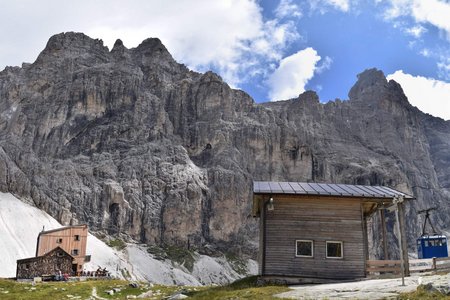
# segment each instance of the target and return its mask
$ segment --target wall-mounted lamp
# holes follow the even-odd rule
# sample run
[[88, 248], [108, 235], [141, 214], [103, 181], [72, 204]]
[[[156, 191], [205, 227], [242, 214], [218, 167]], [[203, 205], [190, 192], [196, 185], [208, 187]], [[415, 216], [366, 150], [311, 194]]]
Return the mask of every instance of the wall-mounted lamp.
[[273, 211], [274, 210], [274, 206], [273, 202], [274, 202], [273, 198], [271, 197], [268, 202], [267, 206], [267, 210], [269, 211]]

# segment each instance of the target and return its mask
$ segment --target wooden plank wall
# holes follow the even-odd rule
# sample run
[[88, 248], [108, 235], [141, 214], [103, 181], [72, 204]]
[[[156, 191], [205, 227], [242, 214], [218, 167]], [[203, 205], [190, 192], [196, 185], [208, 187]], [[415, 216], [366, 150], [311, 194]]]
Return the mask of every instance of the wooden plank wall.
[[[49, 252], [55, 248], [59, 246], [60, 247], [69, 254], [73, 256], [75, 259], [74, 263], [79, 264], [78, 269], [84, 264], [84, 260], [86, 255], [87, 235], [88, 229], [85, 227], [79, 226], [81, 227], [73, 227], [63, 228], [60, 230], [42, 234], [40, 235], [38, 248], [37, 251], [37, 256], [41, 256]], [[70, 252], [74, 249], [78, 249], [78, 253], [77, 257]], [[75, 240], [75, 235], [80, 235], [80, 240], [78, 241]], [[57, 243], [57, 238], [62, 238], [62, 243]]]
[[[297, 276], [310, 277], [343, 279], [365, 277], [365, 265], [361, 204], [360, 199], [323, 197], [303, 197], [302, 199], [278, 196], [274, 200], [275, 210], [266, 212], [265, 275]], [[295, 257], [295, 241], [301, 239], [314, 241], [314, 258]], [[343, 241], [343, 249], [344, 255], [343, 259], [326, 259], [326, 241]]]

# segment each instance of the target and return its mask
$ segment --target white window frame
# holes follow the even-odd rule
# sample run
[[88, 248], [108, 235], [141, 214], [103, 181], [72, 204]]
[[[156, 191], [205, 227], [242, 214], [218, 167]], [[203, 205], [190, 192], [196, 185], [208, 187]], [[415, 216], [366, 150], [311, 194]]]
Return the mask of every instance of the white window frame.
[[72, 249], [71, 254], [73, 256], [77, 256], [81, 253], [79, 253], [79, 249]]
[[[328, 259], [343, 259], [344, 257], [344, 245], [343, 241], [326, 241], [326, 247], [325, 252], [327, 260]], [[341, 246], [341, 255], [340, 257], [334, 256], [328, 256], [328, 244], [331, 243], [340, 244]]]
[[[313, 258], [314, 256], [314, 241], [312, 240], [296, 240], [295, 243], [295, 256], [298, 257]], [[307, 255], [298, 255], [298, 242], [307, 242], [311, 244], [311, 256]]]

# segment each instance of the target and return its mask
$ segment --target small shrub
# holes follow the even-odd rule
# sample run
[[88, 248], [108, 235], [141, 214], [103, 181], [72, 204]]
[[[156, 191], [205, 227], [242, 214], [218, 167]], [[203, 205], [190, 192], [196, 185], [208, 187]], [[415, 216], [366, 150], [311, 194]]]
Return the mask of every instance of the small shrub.
[[123, 240], [119, 239], [114, 239], [107, 242], [106, 243], [108, 246], [116, 249], [120, 251], [126, 248], [126, 244]]
[[248, 270], [247, 269], [247, 265], [245, 260], [241, 258], [236, 255], [231, 253], [226, 253], [225, 256], [228, 262], [234, 271], [241, 275], [247, 275]]
[[194, 252], [185, 248], [176, 246], [167, 246], [163, 248], [156, 246], [149, 246], [146, 251], [153, 255], [154, 258], [161, 260], [168, 259], [179, 264], [184, 266], [188, 270], [192, 273], [195, 261], [195, 256]]

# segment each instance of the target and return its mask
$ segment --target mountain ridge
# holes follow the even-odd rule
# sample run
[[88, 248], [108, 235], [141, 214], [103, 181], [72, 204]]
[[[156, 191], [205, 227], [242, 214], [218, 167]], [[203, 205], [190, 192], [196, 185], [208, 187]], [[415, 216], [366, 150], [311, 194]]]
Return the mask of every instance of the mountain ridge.
[[[137, 48], [127, 49], [119, 39], [110, 51], [103, 44], [80, 33], [63, 33], [52, 37], [35, 62], [22, 68], [6, 68], [0, 74], [0, 189], [29, 199], [64, 224], [86, 222], [92, 229], [150, 244], [167, 245], [174, 244], [209, 251], [228, 251], [244, 255], [254, 255], [257, 245], [257, 222], [250, 217], [252, 180], [308, 181], [387, 185], [414, 195], [417, 199], [407, 208], [407, 218], [411, 220], [408, 232], [411, 248], [420, 228], [414, 211], [434, 204], [443, 208], [433, 217], [438, 227], [445, 230], [449, 225], [445, 217], [450, 197], [450, 141], [450, 123], [424, 114], [410, 104], [398, 83], [386, 80], [382, 71], [370, 69], [358, 75], [358, 80], [350, 91], [348, 101], [337, 100], [322, 104], [314, 91], [308, 91], [291, 100], [258, 104], [245, 92], [232, 89], [214, 72], [197, 73], [176, 62], [159, 39], [146, 39]], [[375, 252], [378, 238], [374, 232]]]

